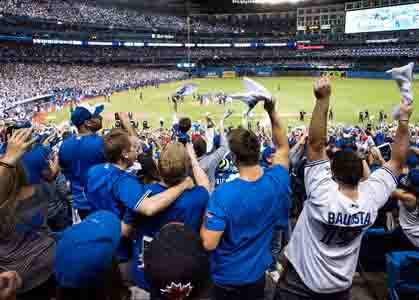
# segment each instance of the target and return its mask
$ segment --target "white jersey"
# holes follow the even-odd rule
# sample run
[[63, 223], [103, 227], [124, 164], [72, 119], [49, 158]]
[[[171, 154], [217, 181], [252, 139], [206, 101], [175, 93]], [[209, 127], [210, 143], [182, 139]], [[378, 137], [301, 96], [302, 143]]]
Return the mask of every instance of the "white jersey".
[[400, 201], [399, 204], [399, 208], [400, 206], [399, 215], [399, 219], [401, 227], [403, 231], [408, 238], [415, 246], [419, 248], [419, 202], [417, 202], [416, 208], [413, 210], [409, 210], [403, 206], [403, 205]]
[[351, 287], [352, 279], [356, 269], [362, 237], [365, 232], [375, 221], [378, 209], [384, 205], [397, 186], [397, 179], [391, 170], [385, 167], [376, 171], [366, 180], [358, 185], [359, 197], [358, 201], [352, 201], [338, 191], [338, 185], [332, 178], [330, 161], [324, 160], [309, 162], [305, 167], [305, 186], [308, 197], [306, 201], [302, 212], [298, 220], [285, 253], [302, 280], [312, 291], [319, 293], [333, 293], [345, 290]]

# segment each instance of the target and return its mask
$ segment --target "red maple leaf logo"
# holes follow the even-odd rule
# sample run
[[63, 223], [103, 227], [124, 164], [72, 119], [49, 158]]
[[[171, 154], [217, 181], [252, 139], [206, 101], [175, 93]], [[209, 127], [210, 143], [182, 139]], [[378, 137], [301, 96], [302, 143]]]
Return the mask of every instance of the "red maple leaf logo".
[[182, 283], [176, 284], [172, 282], [170, 285], [166, 286], [166, 288], [165, 289], [161, 289], [161, 292], [166, 295], [169, 300], [182, 300], [189, 296], [193, 288], [193, 286], [189, 283], [185, 285], [180, 284]]

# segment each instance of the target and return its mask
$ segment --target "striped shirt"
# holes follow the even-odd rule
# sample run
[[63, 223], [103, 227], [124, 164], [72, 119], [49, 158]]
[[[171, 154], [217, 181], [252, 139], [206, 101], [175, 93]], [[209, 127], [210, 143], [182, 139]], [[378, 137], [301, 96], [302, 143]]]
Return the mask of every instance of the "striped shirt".
[[[46, 217], [48, 204], [48, 200], [39, 188], [35, 188], [34, 194], [30, 198], [23, 201], [24, 206], [16, 204], [16, 183], [14, 177], [16, 176], [14, 170], [5, 170], [0, 178], [0, 271], [16, 271], [21, 277], [23, 281], [23, 286], [18, 292], [18, 294], [28, 291], [38, 286], [47, 280], [52, 274], [53, 261], [55, 249], [55, 241], [49, 237], [44, 229], [45, 221], [41, 218]], [[28, 220], [34, 221], [39, 227], [34, 226]]]

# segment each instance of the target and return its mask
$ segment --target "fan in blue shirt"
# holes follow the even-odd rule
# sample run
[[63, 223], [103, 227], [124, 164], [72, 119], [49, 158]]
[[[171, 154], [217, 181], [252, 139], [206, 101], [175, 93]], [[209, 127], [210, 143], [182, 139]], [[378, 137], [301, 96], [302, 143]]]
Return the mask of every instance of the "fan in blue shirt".
[[85, 217], [90, 211], [85, 193], [85, 189], [87, 182], [87, 175], [90, 167], [105, 162], [105, 158], [103, 148], [103, 138], [95, 134], [102, 128], [102, 118], [100, 115], [104, 108], [103, 106], [93, 107], [84, 104], [79, 106], [72, 112], [71, 119], [72, 123], [77, 127], [79, 136], [67, 138], [62, 144], [59, 150], [59, 161], [64, 175], [71, 183], [71, 188], [73, 204], [73, 208], [77, 210], [81, 218]]
[[259, 164], [260, 150], [260, 143], [256, 135], [252, 132], [242, 128], [233, 130], [229, 138], [229, 145], [240, 173], [240, 177], [217, 188], [211, 196], [206, 212], [205, 223], [201, 229], [201, 236], [204, 246], [208, 251], [212, 251], [211, 258], [211, 270], [212, 278], [215, 284], [214, 291], [215, 299], [258, 299], [264, 297], [264, 284], [265, 272], [270, 266], [273, 260], [270, 249], [273, 230], [282, 217], [284, 223], [288, 221], [288, 191], [289, 187], [288, 162], [289, 147], [285, 128], [281, 126], [278, 115], [275, 110], [275, 102], [270, 99], [263, 99], [265, 103], [265, 108], [271, 119], [273, 136], [276, 143], [276, 151], [273, 160], [273, 166], [270, 170], [265, 172]]
[[186, 177], [171, 188], [165, 192], [153, 197], [148, 197], [152, 191], [145, 189], [143, 184], [141, 184], [138, 178], [125, 171], [137, 160], [139, 146], [136, 142], [136, 137], [130, 136], [124, 129], [114, 129], [104, 136], [104, 148], [107, 159], [107, 163], [96, 165], [89, 170], [87, 184], [87, 196], [89, 209], [93, 211], [100, 210], [109, 210], [113, 212], [121, 218], [129, 211], [147, 216], [152, 216], [166, 208], [170, 205], [186, 190], [193, 186], [191, 178]]
[[[193, 182], [191, 178], [185, 177], [171, 188], [156, 195], [150, 196], [151, 190], [145, 187], [140, 182], [138, 178], [127, 172], [128, 168], [133, 165], [137, 158], [140, 145], [136, 141], [137, 137], [129, 136], [128, 132], [122, 129], [114, 129], [104, 136], [104, 148], [106, 157], [108, 162], [94, 166], [89, 170], [86, 190], [87, 194], [88, 204], [90, 211], [107, 210], [112, 212], [118, 216], [121, 220], [128, 214], [135, 215], [152, 216], [160, 212], [168, 207], [186, 190], [192, 188]], [[122, 227], [122, 238], [121, 243], [118, 253], [118, 257], [123, 261], [128, 260], [130, 256], [129, 251], [132, 247], [129, 238], [133, 229], [130, 222], [123, 222]]]
[[[152, 184], [147, 186], [147, 190], [151, 189], [151, 195], [158, 195], [166, 191], [170, 187], [176, 185], [187, 177], [190, 163], [191, 162], [193, 174], [197, 184], [194, 188], [181, 194], [172, 205], [160, 213], [152, 217], [137, 216], [136, 219], [138, 226], [134, 251], [134, 257], [138, 258], [133, 266], [133, 278], [137, 286], [144, 289], [149, 289], [151, 288], [144, 275], [143, 248], [144, 244], [152, 240], [155, 235], [165, 225], [172, 222], [177, 222], [187, 224], [198, 233], [209, 198], [209, 180], [205, 173], [200, 167], [191, 144], [187, 144], [186, 148], [180, 143], [174, 143], [166, 146], [162, 152], [159, 161], [159, 169], [162, 179], [159, 183]], [[128, 215], [124, 220], [128, 223], [132, 223], [132, 215]]]

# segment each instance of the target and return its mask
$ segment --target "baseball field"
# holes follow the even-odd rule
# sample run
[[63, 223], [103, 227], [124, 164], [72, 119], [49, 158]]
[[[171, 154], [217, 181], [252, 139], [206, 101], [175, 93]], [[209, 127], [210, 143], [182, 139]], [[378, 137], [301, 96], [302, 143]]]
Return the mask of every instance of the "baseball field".
[[[400, 94], [395, 82], [387, 80], [332, 78], [332, 92], [331, 105], [334, 115], [335, 123], [352, 124], [357, 124], [359, 112], [368, 110], [373, 122], [378, 122], [378, 113], [382, 109], [390, 116], [393, 108], [400, 100]], [[168, 97], [180, 86], [186, 81], [164, 84], [158, 88], [150, 87], [142, 89], [143, 100], [140, 100], [140, 91], [132, 90], [113, 94], [110, 103], [105, 102], [104, 97], [98, 97], [87, 101], [91, 104], [105, 103], [104, 122], [105, 127], [110, 127], [114, 120], [114, 112], [132, 112], [138, 121], [146, 120], [154, 126], [158, 125], [160, 118], [164, 119], [167, 124], [172, 122], [173, 114], [173, 105], [168, 102]], [[279, 109], [285, 123], [290, 126], [303, 124], [299, 120], [299, 112], [303, 109], [306, 113], [311, 113], [314, 103], [312, 88], [315, 78], [273, 77], [271, 78], [252, 78], [267, 88], [277, 100]], [[236, 100], [225, 106], [215, 103], [201, 105], [191, 96], [187, 96], [178, 109], [178, 116], [188, 115], [195, 121], [203, 119], [208, 112], [216, 121], [220, 118], [227, 107], [233, 111], [233, 116], [227, 121], [227, 125], [232, 124], [237, 124], [241, 119], [246, 107], [242, 102]], [[199, 86], [197, 93], [201, 94], [222, 92], [229, 93], [246, 92], [241, 78], [230, 78], [216, 79], [210, 78], [208, 79], [194, 79], [186, 82], [196, 82]], [[61, 123], [69, 119], [69, 106], [62, 110], [48, 115], [48, 120], [55, 123]], [[262, 104], [258, 104], [254, 111], [253, 120], [259, 120], [266, 118]], [[415, 96], [419, 94], [419, 83], [414, 83], [413, 87]], [[419, 118], [419, 113], [416, 108], [412, 121], [416, 123]], [[418, 101], [414, 104], [418, 108]], [[304, 121], [308, 122], [309, 116]]]

